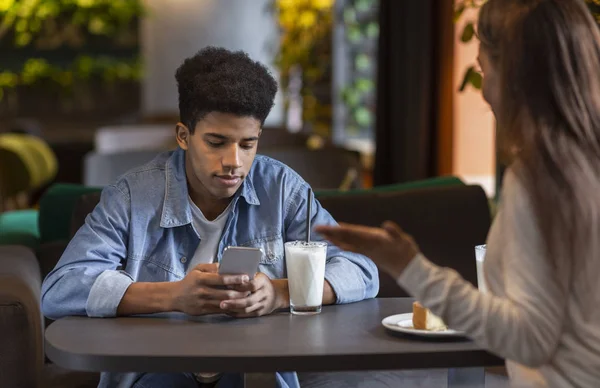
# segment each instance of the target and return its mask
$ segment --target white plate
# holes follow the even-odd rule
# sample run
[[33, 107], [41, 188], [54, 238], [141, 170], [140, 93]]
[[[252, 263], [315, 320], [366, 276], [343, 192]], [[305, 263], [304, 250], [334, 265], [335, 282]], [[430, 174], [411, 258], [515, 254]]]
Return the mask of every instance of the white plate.
[[425, 337], [463, 337], [465, 336], [464, 332], [457, 331], [449, 329], [438, 331], [433, 331], [414, 329], [412, 322], [413, 313], [403, 313], [405, 314], [400, 314], [389, 316], [383, 319], [382, 323], [387, 329], [398, 332]]

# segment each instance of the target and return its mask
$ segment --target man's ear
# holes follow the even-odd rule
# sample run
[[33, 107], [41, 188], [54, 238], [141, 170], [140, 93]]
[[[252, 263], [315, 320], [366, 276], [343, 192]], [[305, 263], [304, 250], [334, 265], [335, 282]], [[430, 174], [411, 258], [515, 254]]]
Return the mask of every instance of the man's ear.
[[183, 123], [179, 122], [176, 126], [175, 131], [176, 129], [176, 139], [178, 144], [181, 149], [186, 150], [188, 149], [188, 145], [190, 140], [190, 133], [188, 128]]

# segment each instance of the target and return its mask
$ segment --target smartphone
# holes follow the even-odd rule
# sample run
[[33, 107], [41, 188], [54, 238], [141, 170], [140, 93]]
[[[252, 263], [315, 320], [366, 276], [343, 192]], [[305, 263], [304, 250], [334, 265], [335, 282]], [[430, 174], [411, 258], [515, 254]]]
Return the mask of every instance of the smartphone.
[[247, 274], [251, 280], [253, 279], [258, 270], [259, 263], [263, 253], [262, 249], [250, 247], [240, 247], [230, 246], [225, 248], [219, 265], [219, 274]]

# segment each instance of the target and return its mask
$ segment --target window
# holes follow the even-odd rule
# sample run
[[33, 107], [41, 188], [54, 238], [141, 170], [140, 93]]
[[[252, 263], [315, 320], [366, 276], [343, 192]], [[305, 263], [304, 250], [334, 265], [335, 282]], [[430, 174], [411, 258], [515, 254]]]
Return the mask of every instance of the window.
[[339, 144], [364, 144], [357, 148], [363, 148], [374, 141], [377, 50], [379, 31], [378, 18], [379, 0], [337, 0], [334, 9], [333, 57], [333, 140]]

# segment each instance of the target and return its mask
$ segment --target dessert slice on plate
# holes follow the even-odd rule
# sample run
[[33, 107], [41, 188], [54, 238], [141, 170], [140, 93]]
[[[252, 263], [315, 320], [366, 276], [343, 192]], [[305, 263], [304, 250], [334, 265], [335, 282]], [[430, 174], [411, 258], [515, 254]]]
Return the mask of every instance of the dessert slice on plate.
[[414, 301], [413, 304], [413, 311], [412, 320], [414, 329], [420, 330], [433, 331], [442, 331], [447, 330], [447, 326], [440, 317], [436, 316], [428, 309], [423, 306], [418, 302]]

